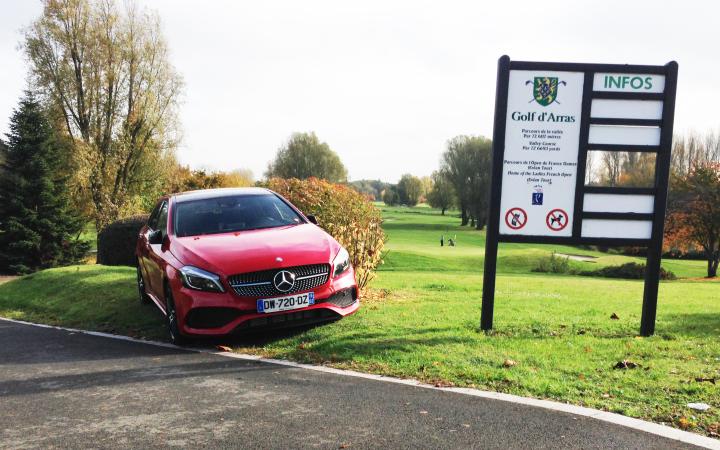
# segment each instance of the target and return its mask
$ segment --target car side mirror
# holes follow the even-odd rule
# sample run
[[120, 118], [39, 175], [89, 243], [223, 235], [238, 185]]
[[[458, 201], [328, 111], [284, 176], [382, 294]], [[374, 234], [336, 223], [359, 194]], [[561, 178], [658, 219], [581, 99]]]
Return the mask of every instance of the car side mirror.
[[162, 244], [163, 240], [163, 234], [161, 230], [155, 230], [150, 232], [148, 236], [148, 240], [149, 244], [153, 245], [158, 244]]
[[306, 216], [308, 220], [308, 221], [316, 225], [318, 225], [318, 223], [317, 218], [313, 215], [308, 215]]

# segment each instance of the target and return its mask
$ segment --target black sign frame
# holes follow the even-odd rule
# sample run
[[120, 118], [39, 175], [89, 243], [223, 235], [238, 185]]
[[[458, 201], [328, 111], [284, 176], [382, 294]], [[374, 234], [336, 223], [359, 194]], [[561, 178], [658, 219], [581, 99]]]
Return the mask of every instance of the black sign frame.
[[[640, 335], [647, 336], [654, 335], [661, 261], [663, 236], [671, 158], [673, 126], [677, 83], [678, 63], [672, 61], [662, 66], [513, 61], [505, 54], [498, 61], [493, 138], [493, 152], [491, 186], [485, 253], [481, 318], [481, 330], [491, 330], [493, 325], [497, 254], [499, 242], [581, 245], [624, 246], [638, 246], [647, 248], [647, 255]], [[505, 142], [509, 79], [510, 70], [535, 70], [583, 72], [584, 76], [577, 171], [572, 236], [566, 237], [516, 235], [499, 235], [500, 209]], [[656, 156], [654, 186], [649, 188], [585, 186], [587, 155], [589, 150], [633, 152], [654, 152]], [[658, 126], [661, 132], [659, 146], [588, 144], [590, 124], [610, 125]], [[661, 120], [629, 119], [610, 119], [590, 118], [592, 99], [659, 100], [663, 102]], [[596, 219], [652, 220], [652, 231], [650, 239], [604, 238], [583, 238], [581, 234], [582, 218]], [[582, 212], [585, 193], [632, 195], [654, 195], [654, 209], [652, 214], [592, 212]], [[609, 92], [593, 90], [594, 73], [665, 75], [665, 85], [662, 93]]]

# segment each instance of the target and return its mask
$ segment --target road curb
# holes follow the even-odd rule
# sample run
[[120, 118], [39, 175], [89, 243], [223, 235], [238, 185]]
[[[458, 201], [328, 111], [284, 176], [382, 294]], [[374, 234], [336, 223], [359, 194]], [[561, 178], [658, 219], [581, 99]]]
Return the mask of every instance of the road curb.
[[609, 412], [548, 400], [544, 400], [469, 388], [449, 387], [439, 387], [421, 382], [413, 379], [404, 379], [364, 373], [360, 372], [329, 367], [298, 363], [286, 360], [272, 359], [254, 355], [217, 351], [204, 348], [190, 347], [182, 347], [162, 342], [138, 339], [126, 336], [35, 323], [0, 317], [3, 321], [38, 327], [47, 328], [155, 346], [192, 352], [210, 354], [248, 361], [252, 361], [303, 369], [332, 374], [392, 383], [465, 395], [508, 402], [586, 417], [610, 423], [641, 431], [665, 438], [697, 446], [715, 450], [720, 450], [720, 441], [712, 438], [666, 426]]

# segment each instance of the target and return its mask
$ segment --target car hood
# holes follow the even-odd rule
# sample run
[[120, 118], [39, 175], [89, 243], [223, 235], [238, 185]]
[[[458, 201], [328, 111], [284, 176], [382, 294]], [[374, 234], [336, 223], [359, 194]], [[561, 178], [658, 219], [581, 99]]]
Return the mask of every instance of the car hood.
[[301, 224], [292, 226], [227, 233], [174, 238], [170, 248], [171, 252], [182, 264], [195, 266], [226, 276], [241, 273], [309, 264], [330, 263], [341, 247], [333, 238], [315, 224]]

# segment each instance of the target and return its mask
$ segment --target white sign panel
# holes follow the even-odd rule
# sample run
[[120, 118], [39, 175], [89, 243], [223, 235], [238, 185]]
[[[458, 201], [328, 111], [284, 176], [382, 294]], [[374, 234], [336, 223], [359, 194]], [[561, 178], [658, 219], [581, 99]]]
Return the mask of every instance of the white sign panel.
[[530, 71], [510, 70], [509, 78], [499, 232], [504, 235], [571, 236], [575, 197], [584, 76], [583, 72]]
[[611, 118], [660, 120], [662, 117], [663, 101], [641, 100], [621, 100], [599, 99], [592, 99], [591, 110], [591, 117], [596, 118]]
[[596, 144], [631, 145], [645, 145], [649, 146], [660, 145], [661, 129], [658, 127], [634, 126], [598, 125], [591, 125], [589, 132], [589, 144]]
[[581, 235], [585, 238], [591, 238], [595, 237], [604, 238], [609, 237], [631, 239], [650, 239], [652, 236], [652, 221], [624, 220], [585, 219], [582, 223]]
[[654, 195], [632, 195], [610, 194], [591, 194], [584, 194], [583, 210], [587, 212], [603, 212], [626, 213], [636, 213], [649, 214], [654, 212]]
[[594, 73], [593, 91], [618, 92], [649, 93], [660, 93], [664, 92], [665, 82], [665, 77], [661, 75], [633, 74], [611, 73]]

